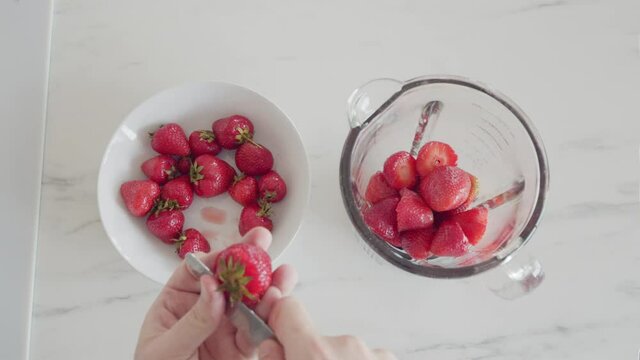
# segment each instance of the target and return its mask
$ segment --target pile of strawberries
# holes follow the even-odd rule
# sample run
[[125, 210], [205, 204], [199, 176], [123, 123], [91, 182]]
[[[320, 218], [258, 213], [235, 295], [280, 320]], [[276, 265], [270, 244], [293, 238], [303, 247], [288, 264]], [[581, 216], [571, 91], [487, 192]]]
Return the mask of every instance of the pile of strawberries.
[[[185, 219], [183, 211], [191, 205], [195, 194], [204, 198], [214, 197], [226, 192], [243, 207], [239, 222], [239, 231], [242, 236], [250, 229], [259, 226], [272, 230], [273, 224], [270, 218], [272, 205], [285, 197], [287, 190], [286, 183], [278, 173], [272, 170], [274, 162], [272, 154], [267, 148], [254, 140], [254, 124], [247, 118], [239, 114], [213, 121], [212, 130], [195, 130], [187, 137], [181, 126], [173, 123], [162, 125], [151, 137], [151, 147], [160, 154], [142, 163], [141, 169], [148, 179], [127, 181], [121, 185], [120, 192], [126, 206], [131, 214], [138, 217], [148, 216], [146, 222], [147, 229], [164, 243], [176, 245], [178, 255], [182, 258], [189, 252], [210, 252], [210, 246], [206, 238], [196, 229], [183, 229]], [[224, 149], [235, 150], [235, 164], [240, 174], [229, 164], [216, 156]]]
[[469, 208], [478, 196], [478, 178], [457, 167], [458, 156], [448, 144], [434, 141], [426, 143], [419, 151], [416, 159], [405, 151], [394, 153], [385, 161], [383, 171], [376, 172], [371, 178], [366, 189], [365, 198], [368, 203], [362, 210], [363, 219], [372, 231], [391, 245], [401, 248], [415, 260], [423, 260], [431, 255], [454, 257], [462, 256], [481, 240], [485, 232], [488, 218], [488, 210], [483, 207]]

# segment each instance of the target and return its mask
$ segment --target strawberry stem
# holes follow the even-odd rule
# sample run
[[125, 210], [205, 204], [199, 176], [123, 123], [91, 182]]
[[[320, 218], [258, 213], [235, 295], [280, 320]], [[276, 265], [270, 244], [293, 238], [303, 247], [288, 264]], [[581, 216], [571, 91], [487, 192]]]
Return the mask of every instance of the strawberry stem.
[[235, 138], [238, 143], [241, 144], [248, 142], [260, 148], [262, 148], [262, 146], [254, 141], [252, 138], [252, 134], [248, 131], [250, 130], [246, 128], [237, 127], [236, 130], [238, 133]]
[[260, 217], [270, 217], [272, 214], [272, 210], [271, 203], [264, 199], [260, 199], [258, 202], [259, 207], [260, 205], [260, 210], [258, 211], [256, 215]]
[[197, 184], [199, 180], [200, 180], [204, 179], [204, 175], [201, 174], [201, 172], [204, 168], [205, 167], [199, 165], [194, 161], [191, 166], [190, 169], [190, 180], [193, 184]]
[[199, 137], [200, 139], [209, 143], [213, 142], [215, 140], [215, 136], [213, 132], [208, 130], [202, 130], [201, 132], [200, 130]]

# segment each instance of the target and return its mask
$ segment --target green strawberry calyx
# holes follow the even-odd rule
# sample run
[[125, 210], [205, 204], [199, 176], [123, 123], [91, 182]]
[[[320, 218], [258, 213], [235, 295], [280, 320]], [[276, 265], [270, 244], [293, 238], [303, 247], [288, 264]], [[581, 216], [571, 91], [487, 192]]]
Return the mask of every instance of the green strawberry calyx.
[[176, 247], [176, 253], [180, 253], [179, 252], [183, 244], [187, 239], [187, 237], [184, 233], [180, 233], [179, 237], [177, 239], [173, 239], [173, 241]]
[[167, 170], [164, 170], [164, 172], [168, 175], [168, 179], [171, 180], [177, 177], [178, 173], [176, 168], [173, 166], [171, 166], [171, 168]]
[[276, 198], [277, 194], [276, 192], [272, 191], [266, 191], [264, 196], [263, 199], [268, 202], [269, 202]]
[[234, 185], [241, 181], [242, 180], [246, 177], [243, 173], [240, 173], [236, 175], [235, 174], [234, 179], [232, 185]]
[[161, 211], [175, 210], [180, 208], [180, 206], [176, 200], [170, 199], [158, 199], [157, 201], [156, 199], [154, 206], [151, 211], [151, 212], [157, 216]]
[[228, 294], [230, 301], [232, 305], [240, 301], [245, 297], [252, 301], [255, 300], [255, 296], [249, 292], [246, 286], [253, 278], [245, 275], [245, 265], [240, 262], [236, 262], [232, 256], [229, 256], [226, 260], [221, 258], [218, 262], [217, 271], [219, 283], [219, 290]]
[[262, 148], [262, 146], [254, 141], [252, 138], [252, 134], [250, 133], [248, 128], [238, 127], [237, 126], [236, 130], [238, 133], [235, 137], [236, 141], [240, 144], [242, 144], [246, 142], [248, 142], [260, 148]]
[[199, 133], [199, 137], [200, 139], [209, 143], [213, 142], [215, 140], [215, 136], [213, 132], [208, 130], [201, 130]]
[[204, 179], [204, 175], [201, 174], [201, 172], [204, 168], [203, 166], [199, 165], [198, 164], [198, 163], [194, 161], [191, 165], [190, 170], [190, 180], [193, 184], [197, 184], [199, 180], [200, 180]]
[[270, 202], [264, 199], [260, 199], [257, 204], [260, 206], [260, 210], [255, 214], [259, 217], [270, 217], [272, 214], [272, 207]]

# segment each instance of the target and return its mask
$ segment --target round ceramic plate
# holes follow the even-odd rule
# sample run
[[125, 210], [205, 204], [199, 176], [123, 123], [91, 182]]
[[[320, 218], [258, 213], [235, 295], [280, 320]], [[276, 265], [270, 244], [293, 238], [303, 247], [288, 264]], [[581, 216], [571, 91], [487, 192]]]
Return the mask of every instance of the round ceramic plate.
[[[139, 272], [160, 283], [165, 283], [180, 261], [173, 246], [164, 244], [147, 231], [144, 218], [133, 217], [127, 210], [119, 194], [120, 185], [125, 181], [146, 178], [139, 168], [143, 161], [157, 155], [151, 148], [148, 133], [156, 130], [161, 124], [172, 122], [180, 124], [188, 137], [191, 131], [210, 128], [214, 120], [236, 114], [245, 115], [255, 124], [255, 140], [270, 149], [274, 157], [274, 169], [287, 181], [288, 191], [286, 198], [273, 206], [273, 243], [268, 252], [274, 260], [282, 253], [295, 236], [300, 225], [309, 195], [309, 173], [306, 153], [299, 135], [294, 125], [280, 109], [264, 97], [250, 90], [236, 85], [212, 82], [191, 84], [164, 91], [145, 101], [129, 114], [114, 133], [103, 156], [98, 179], [98, 200], [101, 219], [106, 232], [119, 253]], [[200, 198], [196, 196], [193, 203], [185, 212], [185, 228], [196, 228], [208, 239], [214, 251], [239, 241], [238, 223], [241, 206], [235, 202], [226, 193], [212, 198]], [[234, 166], [234, 151], [223, 150], [218, 156]]]

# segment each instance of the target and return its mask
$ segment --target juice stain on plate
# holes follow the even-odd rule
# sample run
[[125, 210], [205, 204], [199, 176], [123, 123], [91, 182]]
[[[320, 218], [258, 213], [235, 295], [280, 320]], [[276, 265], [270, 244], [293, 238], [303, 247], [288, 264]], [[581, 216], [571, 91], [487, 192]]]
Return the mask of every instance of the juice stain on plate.
[[226, 220], [226, 216], [227, 214], [225, 210], [213, 207], [205, 207], [201, 209], [201, 215], [204, 220], [211, 223], [216, 224], [223, 224]]

